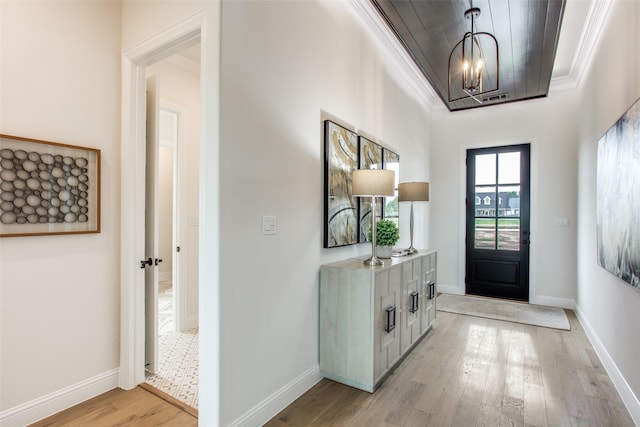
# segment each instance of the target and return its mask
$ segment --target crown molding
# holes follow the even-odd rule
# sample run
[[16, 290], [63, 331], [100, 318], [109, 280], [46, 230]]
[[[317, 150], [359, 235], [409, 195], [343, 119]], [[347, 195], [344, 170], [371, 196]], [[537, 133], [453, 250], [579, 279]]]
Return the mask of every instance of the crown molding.
[[[414, 61], [369, 0], [351, 0], [346, 2], [353, 13], [360, 21], [364, 30], [370, 35], [380, 49], [395, 65], [423, 103], [431, 109], [446, 109], [443, 103]], [[592, 60], [597, 43], [613, 0], [592, 0], [589, 9], [569, 72], [565, 75], [555, 77], [551, 79], [549, 91], [558, 91], [576, 89], [582, 80]]]
[[375, 44], [397, 69], [401, 74], [405, 81], [413, 90], [413, 96], [427, 108], [433, 109], [443, 105], [441, 100], [407, 51], [369, 0], [349, 0], [346, 4], [350, 10], [359, 20], [364, 31], [371, 37]]
[[557, 91], [573, 89], [577, 88], [580, 84], [588, 67], [590, 66], [595, 50], [598, 41], [609, 11], [614, 0], [592, 0], [582, 29], [582, 33], [579, 40], [569, 73], [566, 75], [553, 78], [550, 85], [550, 91]]

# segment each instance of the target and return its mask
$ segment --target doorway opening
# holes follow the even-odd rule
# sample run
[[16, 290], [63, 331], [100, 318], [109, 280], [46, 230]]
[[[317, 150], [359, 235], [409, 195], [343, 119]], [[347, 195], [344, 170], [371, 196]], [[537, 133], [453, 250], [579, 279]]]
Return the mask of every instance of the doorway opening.
[[466, 225], [466, 264], [465, 285], [467, 294], [523, 301], [528, 301], [529, 294], [530, 218], [530, 144], [517, 145], [467, 150]]
[[145, 270], [145, 297], [147, 301], [145, 313], [145, 383], [194, 409], [198, 407], [199, 351], [198, 300], [198, 254], [199, 170], [198, 166], [200, 137], [200, 43], [181, 50], [172, 56], [145, 67], [147, 82], [147, 121], [145, 207], [145, 258], [154, 260]]

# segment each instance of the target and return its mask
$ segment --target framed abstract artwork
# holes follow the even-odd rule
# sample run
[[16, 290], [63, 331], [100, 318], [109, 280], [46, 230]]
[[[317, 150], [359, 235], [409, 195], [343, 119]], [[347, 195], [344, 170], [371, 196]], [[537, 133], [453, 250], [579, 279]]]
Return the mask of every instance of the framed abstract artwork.
[[357, 134], [327, 119], [324, 123], [325, 159], [324, 178], [325, 182], [324, 207], [325, 218], [324, 223], [324, 248], [330, 248], [358, 243], [358, 224], [356, 200], [352, 195], [352, 172], [358, 168], [358, 147]]
[[0, 135], [0, 237], [28, 236], [66, 234], [100, 233], [100, 173], [101, 151], [96, 149], [7, 135]]
[[400, 155], [386, 148], [383, 149], [383, 168], [389, 170], [393, 170], [395, 174], [395, 182], [394, 186], [395, 190], [395, 195], [392, 197], [384, 197], [384, 210], [383, 215], [385, 219], [393, 221], [397, 225], [399, 225], [399, 217], [398, 194], [399, 177]]
[[631, 285], [635, 289], [640, 290], [640, 115], [640, 99], [597, 141], [597, 250], [598, 264], [605, 269]]
[[[359, 169], [383, 169], [383, 147], [380, 145], [362, 136], [358, 136], [359, 154]], [[358, 243], [367, 242], [367, 235], [371, 227], [371, 202], [370, 198], [362, 197], [358, 197], [359, 202], [358, 209], [359, 226], [358, 239]], [[376, 211], [377, 209], [376, 218], [382, 218], [383, 210], [383, 197], [376, 199]]]

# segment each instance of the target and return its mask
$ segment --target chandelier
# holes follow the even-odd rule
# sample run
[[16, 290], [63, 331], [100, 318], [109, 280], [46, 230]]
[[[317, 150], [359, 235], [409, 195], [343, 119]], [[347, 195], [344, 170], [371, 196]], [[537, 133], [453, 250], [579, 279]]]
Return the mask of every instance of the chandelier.
[[[499, 87], [499, 69], [498, 46], [496, 38], [488, 32], [475, 32], [475, 20], [480, 16], [481, 10], [475, 6], [464, 12], [465, 19], [471, 21], [471, 31], [465, 33], [463, 37], [454, 47], [450, 53], [448, 67], [448, 92], [449, 102], [459, 101], [463, 99], [472, 98], [480, 104], [483, 100], [483, 95], [498, 91]], [[482, 45], [491, 52], [495, 52], [495, 69], [490, 70], [494, 76], [489, 76], [487, 65], [493, 65], [493, 55], [491, 55], [491, 64], [487, 64]], [[462, 97], [456, 89], [458, 86], [464, 94]], [[452, 89], [457, 92], [452, 94]]]

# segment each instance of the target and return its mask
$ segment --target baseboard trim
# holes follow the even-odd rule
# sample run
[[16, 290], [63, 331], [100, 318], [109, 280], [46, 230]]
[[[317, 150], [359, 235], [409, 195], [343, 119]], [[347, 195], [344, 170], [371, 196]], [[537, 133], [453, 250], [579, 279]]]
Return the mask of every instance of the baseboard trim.
[[575, 310], [577, 317], [583, 328], [596, 353], [602, 362], [604, 367], [621, 397], [631, 417], [637, 426], [640, 426], [640, 402], [633, 392], [629, 385], [606, 349], [604, 345], [593, 328], [587, 320], [579, 306], [576, 306]]
[[265, 399], [242, 416], [231, 423], [228, 427], [245, 427], [263, 425], [277, 414], [283, 409], [307, 391], [323, 378], [320, 375], [319, 365], [315, 365]]
[[529, 302], [532, 304], [570, 309], [575, 309], [575, 300], [563, 298], [544, 296], [539, 295], [533, 297]]
[[0, 415], [0, 425], [3, 427], [21, 427], [35, 422], [78, 404], [103, 393], [118, 387], [119, 373], [119, 368], [117, 368], [64, 388], [49, 394], [1, 412]]
[[185, 319], [183, 327], [183, 331], [190, 330], [199, 327], [199, 316], [197, 315], [192, 315], [194, 316], [189, 316]]
[[460, 290], [457, 286], [453, 285], [443, 285], [438, 283], [437, 286], [437, 292], [438, 292], [457, 295], [465, 295], [464, 290]]

